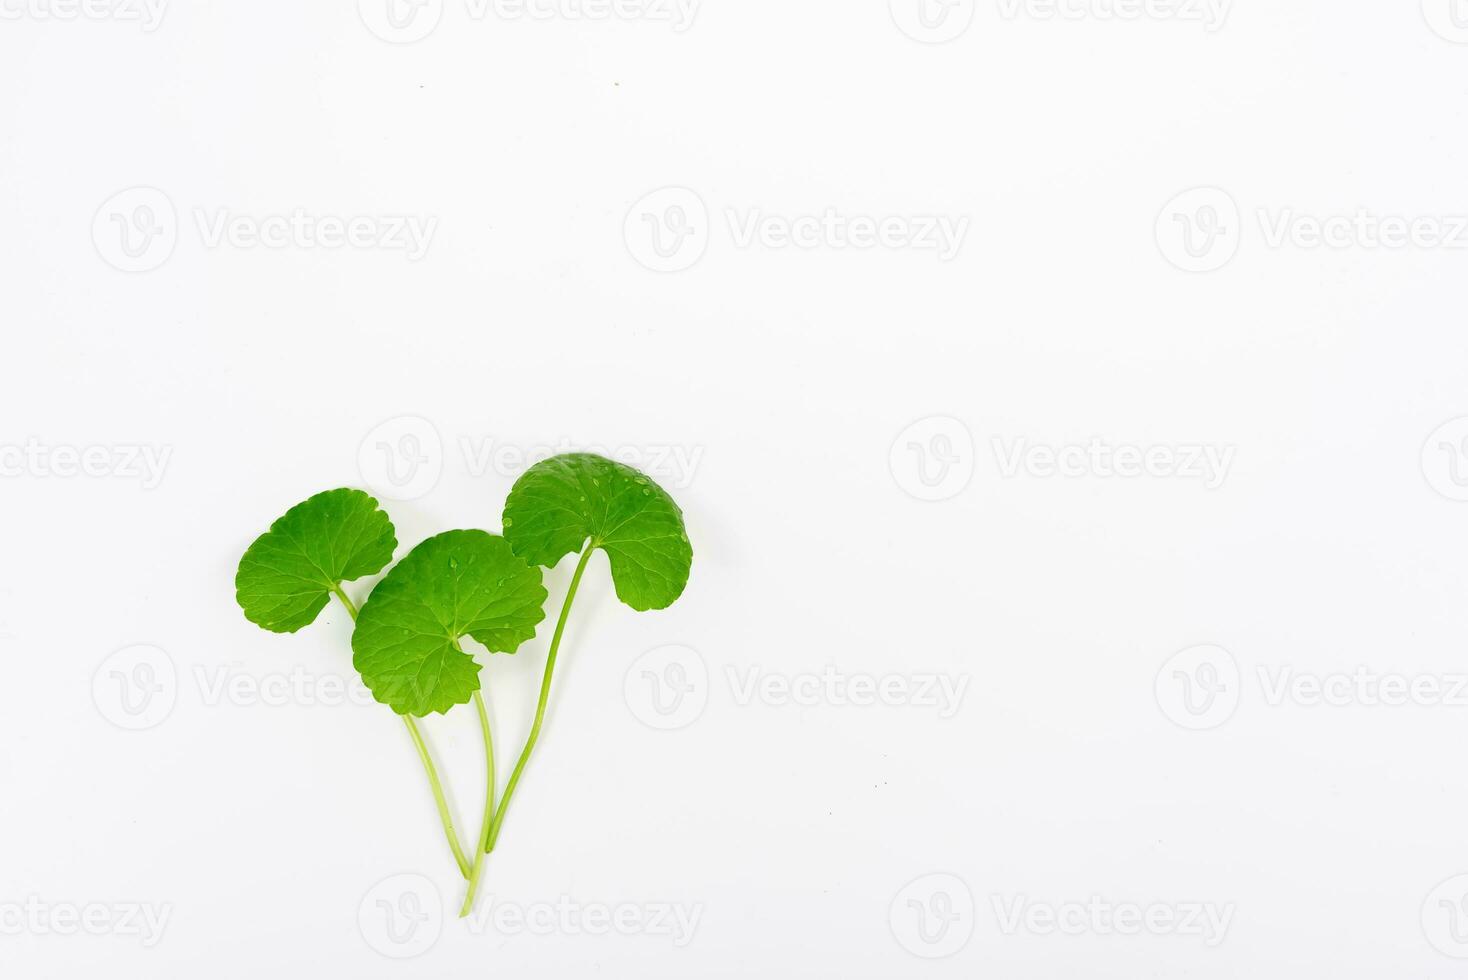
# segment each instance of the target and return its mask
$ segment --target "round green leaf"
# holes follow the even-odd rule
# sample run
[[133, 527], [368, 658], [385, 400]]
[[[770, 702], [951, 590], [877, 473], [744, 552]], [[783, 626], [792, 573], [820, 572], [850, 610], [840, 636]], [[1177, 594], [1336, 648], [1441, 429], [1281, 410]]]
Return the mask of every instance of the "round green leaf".
[[352, 639], [353, 663], [375, 698], [401, 714], [422, 716], [466, 703], [479, 688], [479, 664], [460, 648], [459, 639], [468, 634], [492, 652], [514, 652], [522, 642], [531, 638], [544, 615], [543, 606], [546, 596], [541, 571], [515, 555], [506, 540], [476, 529], [442, 533], [419, 544], [379, 583], [360, 611]]
[[393, 526], [374, 498], [356, 489], [338, 489], [318, 494], [289, 510], [249, 547], [240, 561], [236, 577], [236, 598], [248, 620], [272, 632], [292, 633], [314, 621], [340, 583], [376, 573], [391, 561], [396, 544]]
[[668, 494], [639, 471], [599, 455], [578, 453], [556, 456], [532, 466], [516, 481], [507, 499], [503, 518], [504, 534], [516, 553], [533, 564], [552, 567], [566, 554], [581, 551], [588, 541], [607, 552], [618, 599], [638, 611], [666, 608], [681, 595], [689, 577], [692, 553], [680, 509]]

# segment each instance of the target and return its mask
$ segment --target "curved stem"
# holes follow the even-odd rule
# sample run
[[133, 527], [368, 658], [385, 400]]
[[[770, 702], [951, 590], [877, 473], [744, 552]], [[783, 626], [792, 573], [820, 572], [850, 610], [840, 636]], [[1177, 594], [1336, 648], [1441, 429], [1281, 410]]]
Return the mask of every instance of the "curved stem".
[[354, 623], [358, 616], [358, 609], [341, 588], [339, 584], [332, 586], [332, 591], [345, 607]]
[[487, 842], [484, 846], [485, 852], [492, 851], [503, 823], [509, 803], [538, 738], [545, 714], [550, 686], [560, 644], [569, 613], [581, 579], [591, 555], [600, 544], [597, 540], [589, 540], [583, 551], [570, 583], [550, 646], [536, 711], [527, 742], [513, 770], [495, 816]]
[[[470, 877], [471, 868], [460, 844], [452, 823], [452, 818], [441, 783], [427, 746], [412, 716], [402, 715], [403, 719], [417, 750], [429, 780], [441, 821], [449, 844], [462, 875], [466, 878]], [[359, 611], [338, 584], [331, 587], [332, 591], [345, 607], [355, 623]]]
[[465, 899], [460, 911], [460, 918], [467, 916], [472, 910], [480, 879], [486, 860], [489, 836], [494, 814], [495, 784], [495, 770], [491, 730], [484, 702], [479, 691], [475, 691], [473, 697], [480, 723], [486, 753], [486, 801], [475, 856]]
[[407, 715], [402, 715], [429, 778], [435, 801], [448, 842], [462, 875], [467, 879], [471, 873], [471, 867], [463, 851], [454, 828], [444, 792], [427, 746], [413, 718]]

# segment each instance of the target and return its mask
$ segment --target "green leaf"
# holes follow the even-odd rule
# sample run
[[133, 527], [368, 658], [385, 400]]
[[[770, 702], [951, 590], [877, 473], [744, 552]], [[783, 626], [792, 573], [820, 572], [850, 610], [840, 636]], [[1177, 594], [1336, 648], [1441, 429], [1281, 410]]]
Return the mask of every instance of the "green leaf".
[[378, 584], [360, 612], [352, 639], [353, 663], [375, 698], [401, 714], [422, 716], [468, 702], [479, 686], [480, 665], [458, 645], [461, 637], [469, 635], [493, 652], [513, 653], [523, 641], [530, 639], [544, 616], [543, 605], [547, 596], [540, 570], [515, 555], [505, 539], [476, 529], [442, 533], [419, 544]]
[[247, 549], [239, 564], [235, 582], [237, 600], [248, 620], [272, 632], [291, 633], [313, 622], [341, 583], [376, 573], [389, 563], [397, 546], [393, 526], [374, 498], [356, 489], [339, 489], [321, 493], [290, 509]]
[[617, 597], [635, 610], [664, 609], [680, 596], [688, 580], [693, 555], [679, 507], [665, 491], [635, 469], [595, 454], [565, 454], [542, 461], [523, 473], [508, 495], [503, 518], [504, 533], [516, 553], [531, 563], [551, 567], [567, 554], [581, 551], [588, 541], [608, 554]]

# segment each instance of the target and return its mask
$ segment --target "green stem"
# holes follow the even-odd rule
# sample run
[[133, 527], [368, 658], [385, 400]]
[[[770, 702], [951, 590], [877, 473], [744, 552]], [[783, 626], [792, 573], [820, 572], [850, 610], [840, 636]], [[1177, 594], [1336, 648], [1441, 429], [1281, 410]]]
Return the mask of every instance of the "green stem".
[[[440, 780], [427, 746], [417, 725], [411, 716], [402, 715], [404, 722], [414, 743], [428, 777], [439, 814], [451, 850], [463, 876], [469, 879], [471, 872], [471, 867], [464, 853], [453, 826], [451, 815]], [[332, 591], [345, 607], [355, 623], [359, 611], [339, 585], [332, 585]]]
[[494, 815], [495, 779], [495, 769], [491, 731], [486, 709], [480, 692], [474, 691], [473, 698], [481, 725], [486, 757], [486, 801], [472, 871], [469, 877], [469, 885], [460, 913], [461, 918], [467, 916], [472, 910], [480, 879], [486, 860], [488, 841]]
[[435, 801], [448, 842], [462, 875], [467, 879], [471, 873], [471, 867], [463, 851], [454, 828], [444, 792], [427, 746], [412, 716], [402, 715], [429, 778]]
[[571, 607], [581, 579], [591, 555], [600, 544], [594, 539], [589, 541], [583, 551], [570, 583], [550, 646], [536, 711], [527, 742], [512, 772], [496, 813], [487, 842], [484, 846], [485, 852], [492, 851], [503, 823], [509, 803], [538, 738], [545, 714], [550, 687], [559, 647]]
[[339, 584], [331, 586], [333, 592], [342, 603], [347, 610], [354, 624], [358, 616], [358, 609], [341, 588]]

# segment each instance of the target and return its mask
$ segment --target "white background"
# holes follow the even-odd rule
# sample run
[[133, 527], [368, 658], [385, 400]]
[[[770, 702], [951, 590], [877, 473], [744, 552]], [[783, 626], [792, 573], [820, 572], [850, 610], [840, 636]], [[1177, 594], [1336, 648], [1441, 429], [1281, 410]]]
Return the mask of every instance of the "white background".
[[[1468, 871], [1463, 703], [1387, 705], [1268, 697], [1264, 677], [1370, 672], [1449, 680], [1464, 667], [1467, 513], [1456, 477], [1468, 400], [1463, 248], [1271, 245], [1257, 215], [1372, 215], [1447, 221], [1466, 212], [1468, 55], [1442, 2], [1237, 1], [1219, 26], [1160, 15], [1108, 20], [1100, 0], [1070, 20], [990, 2], [955, 7], [930, 45], [902, 2], [704, 2], [687, 30], [649, 20], [475, 16], [457, 0], [416, 44], [381, 40], [352, 2], [170, 3], [156, 29], [5, 0], [0, 30], [0, 267], [6, 370], [0, 407], [0, 915], [6, 907], [146, 903], [171, 910], [163, 936], [59, 934], [0, 917], [0, 972], [13, 977], [736, 977], [1455, 977], [1468, 950], [1460, 875]], [[294, 637], [254, 629], [234, 606], [232, 578], [240, 552], [288, 506], [323, 488], [370, 485], [379, 425], [422, 417], [440, 438], [438, 480], [389, 509], [404, 547], [451, 526], [495, 529], [514, 472], [474, 465], [461, 446], [573, 444], [698, 454], [690, 480], [664, 480], [685, 509], [696, 558], [688, 591], [668, 612], [637, 614], [616, 602], [599, 558], [574, 612], [547, 726], [488, 870], [480, 906], [676, 904], [701, 910], [694, 936], [507, 933], [454, 920], [461, 891], [409, 742], [385, 707], [209, 698], [219, 676], [349, 675], [349, 623], [336, 607]], [[968, 219], [962, 249], [740, 246], [727, 217], [824, 215]], [[209, 245], [198, 215], [263, 219], [298, 209], [315, 218], [414, 215], [438, 222], [426, 255], [369, 247]], [[1233, 453], [1221, 486], [1181, 473], [1004, 471], [993, 443], [1061, 448], [1098, 439], [1109, 447], [1213, 447]], [[751, 669], [791, 679], [833, 668], [841, 676], [968, 679], [960, 709], [737, 696]], [[1231, 910], [1222, 939], [1166, 929], [1128, 935], [1088, 917], [1069, 935], [1005, 922], [1016, 901], [1055, 908], [1102, 901]], [[707, 707], [683, 727], [658, 731], [623, 683], [644, 653], [674, 643], [696, 650]], [[443, 904], [440, 936], [407, 962], [373, 935], [373, 888], [396, 875], [422, 875]], [[171, 713], [143, 731], [118, 727], [109, 657], [138, 643], [166, 651], [178, 688]], [[486, 666], [503, 777], [524, 738], [550, 625], [531, 644]], [[426, 721], [466, 839], [477, 824], [483, 766], [472, 712]], [[669, 186], [693, 192], [694, 265], [650, 272], [644, 195]], [[138, 218], [136, 186], [163, 193], [177, 246], [124, 273], [115, 217]], [[147, 446], [171, 453], [156, 487], [120, 467], [88, 477], [16, 453]], [[1223, 718], [1181, 711], [1174, 684], [1205, 680], [1197, 646], [1221, 647]], [[1181, 271], [1180, 220], [1222, 232], [1205, 272]], [[959, 473], [933, 502], [918, 462]], [[570, 563], [548, 574], [554, 615]]]

